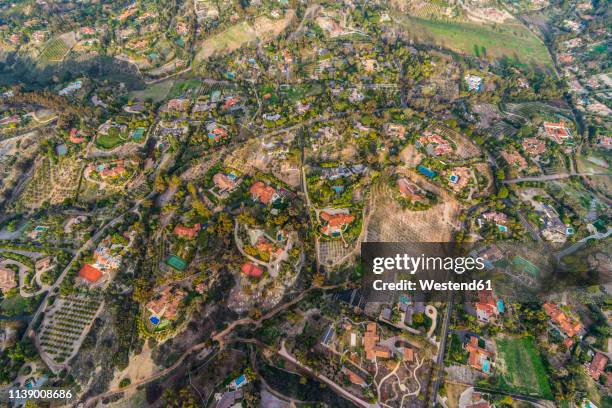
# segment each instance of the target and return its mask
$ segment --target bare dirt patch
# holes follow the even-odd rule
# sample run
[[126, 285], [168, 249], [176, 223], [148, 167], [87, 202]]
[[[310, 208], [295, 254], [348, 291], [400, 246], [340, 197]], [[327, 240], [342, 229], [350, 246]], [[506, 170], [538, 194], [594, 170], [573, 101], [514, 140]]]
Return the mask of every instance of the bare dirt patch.
[[441, 197], [440, 203], [425, 211], [416, 211], [404, 210], [392, 197], [389, 187], [385, 184], [379, 184], [372, 194], [376, 197], [372, 215], [368, 226], [367, 241], [374, 242], [443, 242], [450, 241], [454, 233], [460, 226], [458, 219], [460, 213], [463, 208], [459, 202], [452, 196], [444, 191], [439, 190]]
[[128, 366], [124, 371], [116, 372], [109, 388], [114, 389], [118, 387], [121, 380], [128, 377], [132, 383], [137, 382], [149, 377], [155, 373], [156, 365], [153, 361], [151, 355], [151, 350], [149, 347], [146, 341], [141, 353], [137, 355], [131, 355]]
[[421, 154], [413, 144], [410, 144], [400, 152], [399, 156], [401, 161], [409, 167], [413, 168], [419, 165], [419, 164], [423, 159], [424, 156]]

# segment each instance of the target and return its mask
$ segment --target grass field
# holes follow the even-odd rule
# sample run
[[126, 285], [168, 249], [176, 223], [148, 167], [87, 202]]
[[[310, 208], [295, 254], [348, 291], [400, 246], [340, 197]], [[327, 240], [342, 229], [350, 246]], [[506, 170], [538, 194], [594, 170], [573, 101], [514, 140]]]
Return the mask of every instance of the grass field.
[[496, 340], [497, 350], [496, 363], [496, 369], [500, 377], [500, 387], [502, 391], [537, 396], [547, 399], [552, 400], [553, 396], [548, 380], [548, 376], [544, 367], [540, 356], [532, 337], [524, 337], [520, 338], [502, 338]]
[[486, 48], [486, 55], [493, 58], [508, 57], [515, 57], [524, 63], [534, 62], [540, 65], [551, 66], [551, 61], [547, 50], [540, 40], [536, 37], [526, 28], [519, 24], [503, 24], [493, 27], [488, 25], [465, 22], [454, 22], [436, 21], [405, 16], [403, 20], [404, 25], [411, 34], [422, 41], [430, 41], [460, 53], [474, 55], [476, 46], [482, 56], [482, 47]]
[[124, 138], [123, 140], [119, 135], [112, 135], [109, 134], [105, 135], [99, 135], [96, 140], [96, 145], [97, 145], [102, 148], [107, 149], [111, 149], [119, 145], [124, 142]]
[[250, 41], [253, 41], [257, 39], [257, 34], [253, 27], [246, 22], [242, 22], [233, 26], [222, 32], [209, 38], [203, 42], [200, 50], [195, 57], [195, 61], [201, 61], [217, 53], [228, 53], [233, 51]]
[[144, 101], [150, 99], [156, 102], [160, 102], [164, 100], [172, 89], [174, 85], [175, 80], [164, 80], [166, 81], [159, 82], [146, 87], [145, 89], [130, 92], [130, 98], [136, 100]]
[[186, 91], [190, 90], [197, 90], [200, 85], [201, 85], [201, 81], [196, 79], [188, 79], [183, 81], [177, 81], [173, 84], [172, 88], [168, 94], [168, 98], [176, 98], [182, 96]]

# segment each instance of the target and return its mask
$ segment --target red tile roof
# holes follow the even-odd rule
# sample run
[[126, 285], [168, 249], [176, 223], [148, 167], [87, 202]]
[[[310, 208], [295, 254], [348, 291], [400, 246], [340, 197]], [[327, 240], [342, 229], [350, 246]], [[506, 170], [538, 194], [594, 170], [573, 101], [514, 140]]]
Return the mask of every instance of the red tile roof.
[[198, 223], [191, 227], [187, 227], [179, 225], [177, 225], [174, 229], [174, 234], [175, 234], [180, 237], [190, 239], [194, 239], [197, 235], [200, 230], [201, 227], [199, 223]]
[[150, 310], [159, 317], [163, 316], [170, 320], [176, 319], [181, 302], [186, 295], [186, 292], [177, 287], [168, 286], [151, 300], [146, 304], [146, 308]]
[[375, 360], [376, 354], [374, 350], [376, 344], [379, 340], [379, 336], [376, 334], [377, 328], [376, 323], [368, 323], [364, 337], [364, 347], [366, 354], [366, 358], [371, 361]]
[[78, 129], [74, 128], [72, 128], [70, 132], [69, 139], [72, 143], [77, 144], [81, 143], [85, 141], [85, 138], [78, 136], [80, 132], [79, 131]]
[[583, 330], [582, 324], [574, 319], [567, 316], [557, 305], [553, 303], [548, 302], [543, 305], [543, 307], [546, 313], [565, 335], [569, 337], [573, 337], [578, 334]]
[[276, 192], [274, 188], [260, 181], [257, 181], [251, 186], [250, 190], [251, 196], [252, 194], [253, 199], [258, 200], [264, 204], [268, 205], [272, 202]]
[[543, 154], [546, 150], [546, 146], [544, 141], [536, 138], [525, 138], [522, 143], [523, 147], [528, 154], [535, 155]]
[[236, 182], [230, 178], [230, 177], [225, 174], [221, 173], [216, 173], [213, 177], [213, 181], [215, 185], [219, 188], [223, 190], [227, 190], [232, 189], [236, 186]]
[[15, 277], [15, 272], [8, 268], [0, 267], [0, 291], [7, 291], [16, 287], [17, 283]]
[[94, 283], [98, 281], [103, 275], [103, 274], [100, 270], [89, 264], [85, 264], [80, 270], [79, 272], [79, 276], [84, 279], [90, 282], [90, 283]]
[[470, 366], [479, 370], [483, 371], [483, 363], [485, 359], [489, 359], [491, 357], [491, 353], [485, 349], [479, 346], [479, 339], [474, 336], [470, 338], [468, 345], [467, 343], [466, 350], [468, 351], [469, 355], [468, 361]]
[[263, 269], [251, 262], [246, 262], [242, 265], [241, 270], [241, 272], [246, 275], [252, 277], [257, 278], [261, 277], [263, 273]]
[[587, 371], [592, 378], [598, 381], [600, 376], [604, 373], [608, 360], [608, 358], [599, 352], [595, 354], [595, 355], [592, 361], [587, 366]]
[[331, 214], [326, 212], [322, 212], [320, 216], [323, 220], [327, 222], [327, 224], [324, 228], [324, 233], [332, 232], [335, 230], [339, 230], [346, 225], [349, 224], [355, 220], [354, 216], [350, 214], [339, 213], [335, 214]]
[[365, 380], [360, 376], [351, 370], [345, 367], [343, 367], [342, 371], [348, 376], [349, 380], [352, 384], [359, 385], [363, 385], [365, 384]]
[[570, 134], [563, 122], [556, 123], [548, 122], [544, 122], [543, 124], [546, 135], [552, 139], [559, 144], [563, 144], [563, 139], [570, 137]]

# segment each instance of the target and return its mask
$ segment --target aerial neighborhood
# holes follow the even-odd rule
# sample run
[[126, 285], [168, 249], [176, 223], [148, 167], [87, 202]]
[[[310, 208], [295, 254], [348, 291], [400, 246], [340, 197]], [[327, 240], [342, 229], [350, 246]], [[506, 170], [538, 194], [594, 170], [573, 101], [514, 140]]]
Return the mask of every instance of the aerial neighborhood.
[[[609, 3], [595, 0], [439, 1], [176, 0], [95, 1], [22, 0], [0, 4], [0, 407], [8, 391], [62, 389], [75, 393], [62, 407], [291, 407], [600, 408], [612, 406], [611, 268], [612, 112]], [[366, 245], [389, 243], [388, 248], [436, 243], [484, 260], [483, 276], [493, 286], [423, 298], [409, 291], [373, 296], [368, 286], [372, 276], [363, 260]], [[39, 400], [17, 396], [7, 406], [39, 406]]]

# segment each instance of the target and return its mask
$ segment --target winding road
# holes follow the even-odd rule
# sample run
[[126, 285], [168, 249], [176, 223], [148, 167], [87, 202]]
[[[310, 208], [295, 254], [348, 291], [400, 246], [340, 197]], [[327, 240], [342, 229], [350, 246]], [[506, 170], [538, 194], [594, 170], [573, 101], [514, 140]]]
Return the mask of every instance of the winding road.
[[581, 177], [592, 176], [612, 176], [612, 173], [580, 173], [573, 172], [569, 173], [563, 173], [547, 175], [527, 177], [506, 180], [502, 182], [505, 184], [511, 184], [530, 181], [546, 181], [563, 179], [575, 176]]

